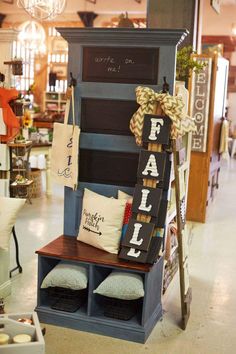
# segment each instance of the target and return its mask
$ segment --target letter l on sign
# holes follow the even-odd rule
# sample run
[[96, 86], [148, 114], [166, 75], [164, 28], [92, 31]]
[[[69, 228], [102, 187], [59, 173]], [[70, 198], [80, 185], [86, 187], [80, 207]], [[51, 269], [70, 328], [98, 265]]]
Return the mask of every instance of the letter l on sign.
[[130, 243], [136, 245], [140, 246], [143, 242], [143, 238], [138, 241], [138, 238], [141, 227], [142, 229], [142, 224], [138, 223], [135, 223], [134, 226], [134, 230], [132, 238], [130, 241]]

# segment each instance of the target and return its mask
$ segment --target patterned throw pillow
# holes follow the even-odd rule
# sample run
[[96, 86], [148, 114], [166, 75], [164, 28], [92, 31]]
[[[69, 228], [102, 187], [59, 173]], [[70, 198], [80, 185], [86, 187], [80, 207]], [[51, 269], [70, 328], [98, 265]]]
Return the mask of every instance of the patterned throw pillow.
[[105, 296], [119, 299], [128, 300], [134, 300], [140, 298], [144, 296], [144, 291], [143, 280], [141, 276], [137, 274], [115, 271], [113, 271], [93, 292]]
[[132, 215], [132, 203], [128, 202], [126, 202], [124, 217], [123, 222], [122, 233], [121, 238], [123, 238], [127, 230], [129, 221]]
[[124, 216], [122, 231], [121, 238], [123, 238], [127, 230], [128, 224], [130, 219], [132, 215], [132, 207], [133, 197], [130, 195], [120, 190], [118, 190], [118, 199], [121, 200], [126, 200], [126, 204]]
[[78, 237], [77, 238], [78, 240], [91, 245], [97, 248], [107, 251], [107, 252], [117, 254], [119, 249], [122, 225], [126, 200], [119, 200], [103, 196], [93, 192], [85, 188], [83, 202], [81, 220]]
[[85, 267], [61, 261], [49, 272], [43, 280], [42, 285], [41, 283], [41, 288], [55, 287], [59, 287], [66, 288], [74, 290], [81, 290], [87, 288], [88, 279], [87, 274], [87, 270]]

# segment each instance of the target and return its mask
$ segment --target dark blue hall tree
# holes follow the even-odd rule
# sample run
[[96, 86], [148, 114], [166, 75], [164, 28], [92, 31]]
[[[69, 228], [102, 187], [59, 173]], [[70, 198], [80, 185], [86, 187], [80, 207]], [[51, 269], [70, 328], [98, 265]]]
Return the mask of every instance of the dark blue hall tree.
[[[81, 128], [79, 155], [79, 187], [77, 192], [65, 187], [64, 218], [64, 234], [37, 252], [39, 257], [38, 298], [37, 311], [40, 319], [44, 322], [144, 343], [158, 320], [162, 317], [162, 306], [161, 302], [163, 267], [163, 256], [154, 265], [143, 264], [121, 260], [115, 255], [98, 250], [76, 240], [80, 223], [83, 193], [84, 187], [109, 197], [117, 197], [118, 189], [132, 195], [137, 179], [137, 171], [140, 148], [136, 145], [135, 140], [129, 129], [130, 119], [138, 107], [135, 94], [135, 88], [140, 85], [149, 87], [157, 92], [162, 90], [163, 79], [165, 75], [170, 86], [170, 91], [172, 95], [175, 78], [176, 47], [186, 33], [182, 30], [130, 29], [58, 28], [62, 36], [69, 42], [69, 65], [68, 72], [71, 72], [78, 82], [75, 91], [75, 111], [77, 122]], [[62, 312], [51, 309], [48, 295], [40, 286], [43, 278], [63, 258], [73, 263], [85, 265], [88, 269], [89, 278], [88, 295], [85, 304], [75, 313]], [[93, 290], [100, 284], [113, 269], [140, 274], [144, 281], [145, 295], [135, 316], [128, 321], [106, 318], [103, 313], [103, 306], [97, 294], [93, 294]]]

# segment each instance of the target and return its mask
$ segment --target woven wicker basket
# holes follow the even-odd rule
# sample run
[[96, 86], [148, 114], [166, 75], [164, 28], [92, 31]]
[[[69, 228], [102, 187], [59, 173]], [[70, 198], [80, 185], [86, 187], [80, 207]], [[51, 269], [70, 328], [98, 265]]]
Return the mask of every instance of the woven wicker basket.
[[32, 168], [30, 172], [29, 173], [29, 179], [34, 181], [34, 182], [29, 188], [29, 194], [31, 197], [32, 198], [38, 198], [42, 196], [42, 181], [41, 170], [36, 168]]

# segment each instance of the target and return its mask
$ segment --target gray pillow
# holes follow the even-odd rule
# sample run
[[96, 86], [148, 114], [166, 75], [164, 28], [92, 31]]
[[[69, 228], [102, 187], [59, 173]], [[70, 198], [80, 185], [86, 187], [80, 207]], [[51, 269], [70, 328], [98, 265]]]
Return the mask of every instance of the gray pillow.
[[132, 273], [113, 271], [93, 292], [104, 296], [121, 299], [126, 300], [132, 300], [140, 298], [144, 296], [144, 289], [142, 277], [140, 275]]
[[55, 266], [46, 276], [43, 280], [42, 285], [41, 283], [41, 288], [55, 287], [70, 288], [68, 289], [79, 290], [87, 288], [88, 279], [86, 267], [81, 266], [74, 264], [67, 263], [62, 261]]

